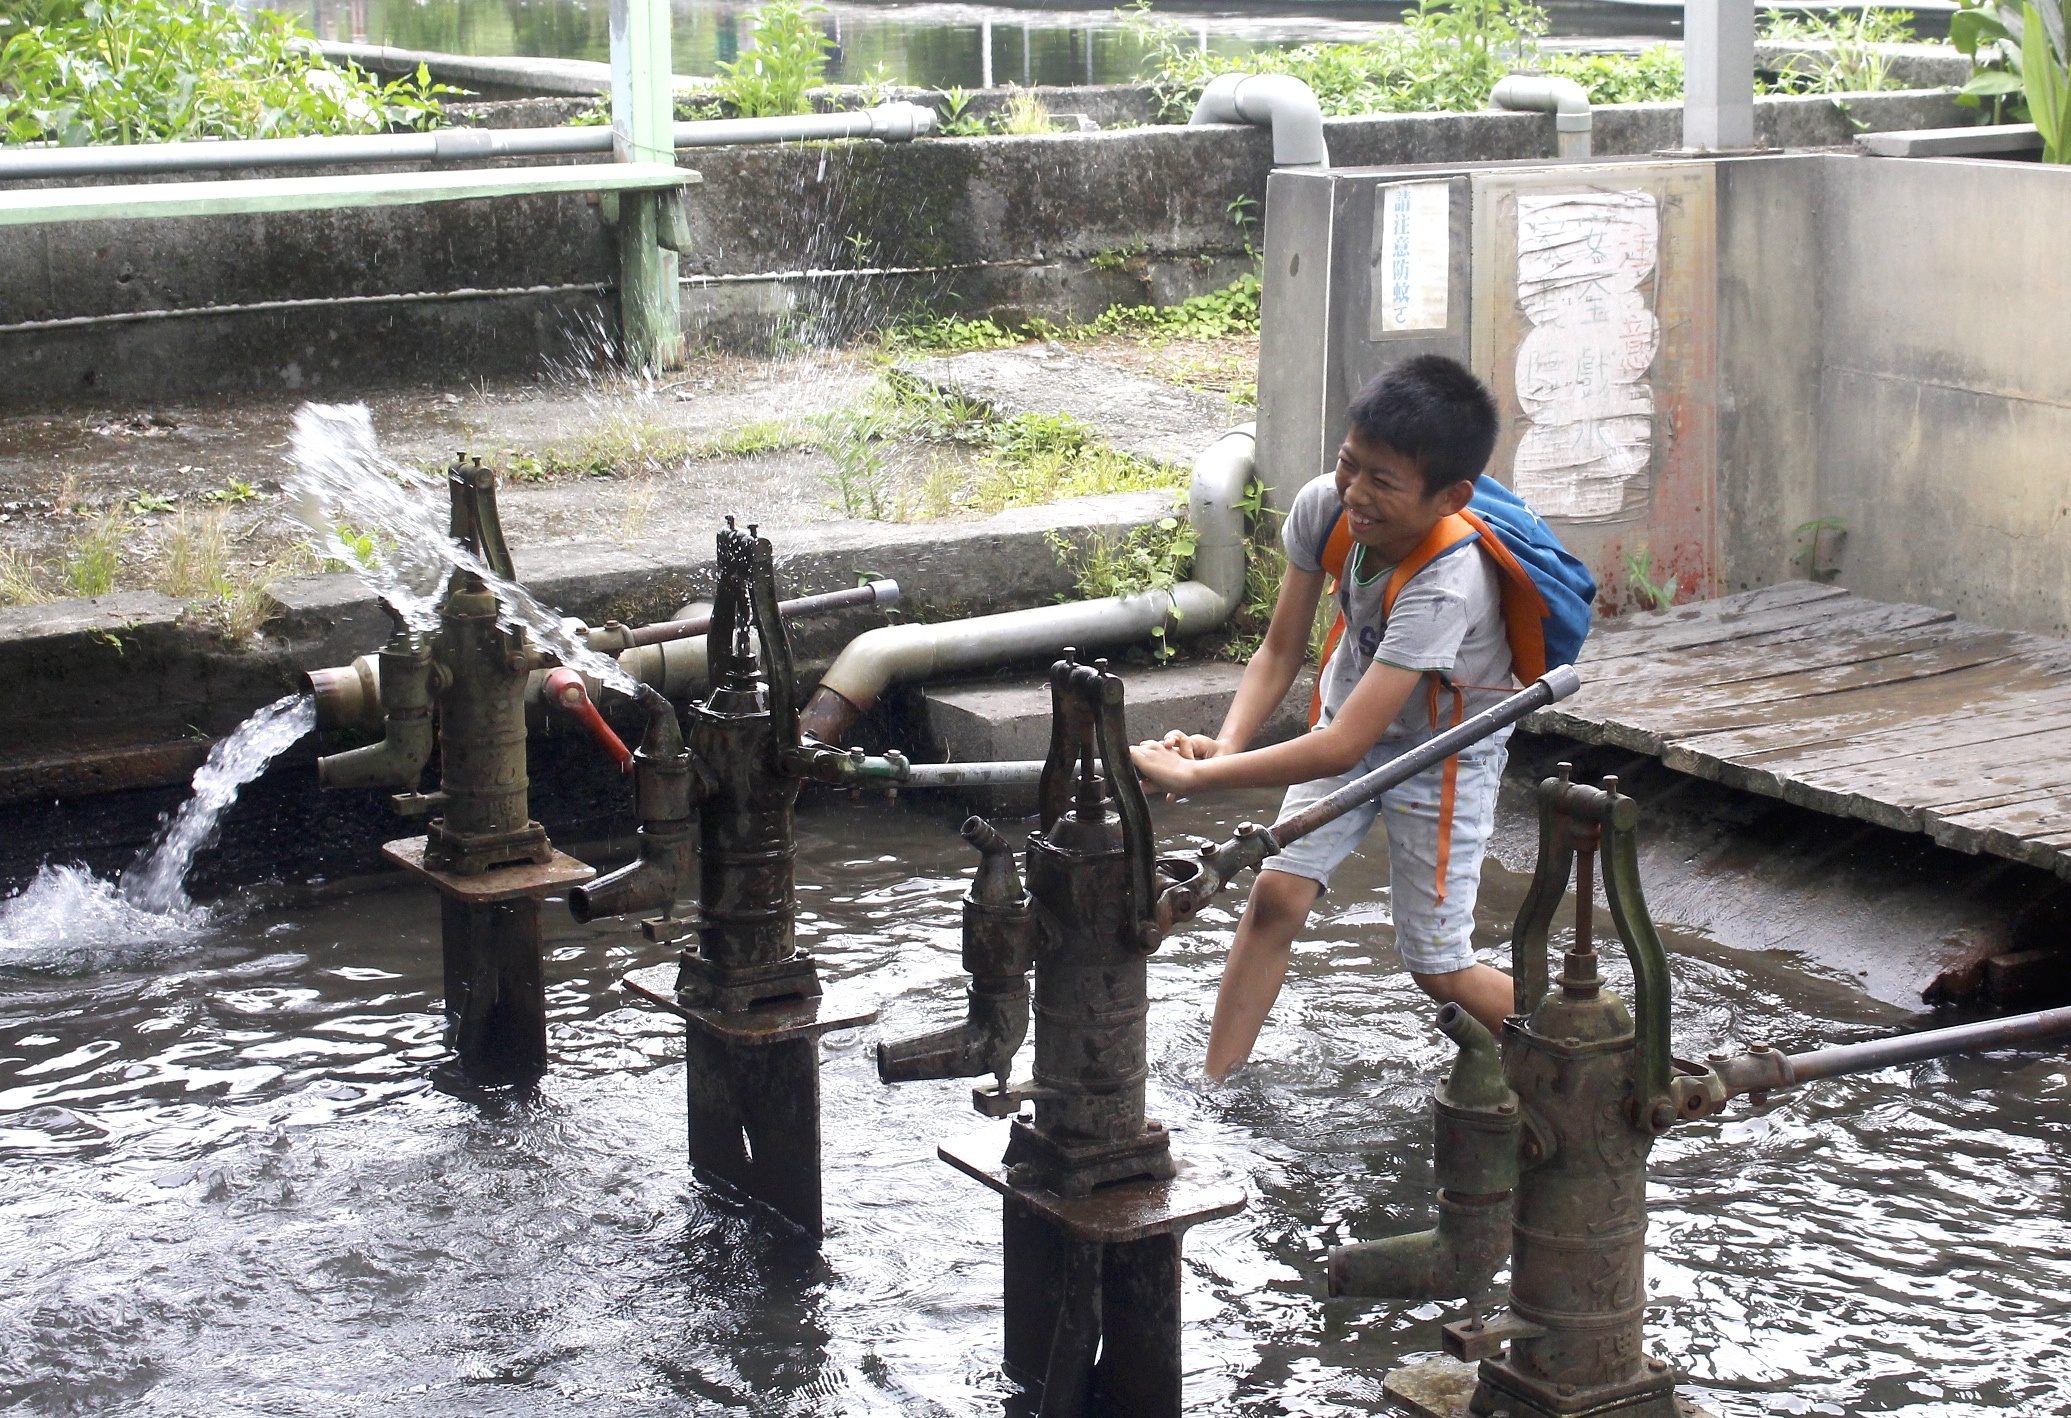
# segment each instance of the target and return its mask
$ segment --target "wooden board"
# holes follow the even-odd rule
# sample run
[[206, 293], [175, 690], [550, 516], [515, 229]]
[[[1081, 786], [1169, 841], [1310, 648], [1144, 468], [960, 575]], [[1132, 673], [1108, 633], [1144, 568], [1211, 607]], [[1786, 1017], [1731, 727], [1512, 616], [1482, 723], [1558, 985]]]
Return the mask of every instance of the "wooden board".
[[1814, 809], [1903, 831], [1922, 831], [1955, 850], [1996, 855], [2071, 877], [2071, 643], [1976, 625], [1930, 607], [1875, 602], [1832, 587], [1790, 583], [1663, 612], [1635, 614], [1604, 624], [1593, 633], [1580, 662], [1583, 691], [1528, 721], [1535, 730], [1655, 755], [1678, 771]]

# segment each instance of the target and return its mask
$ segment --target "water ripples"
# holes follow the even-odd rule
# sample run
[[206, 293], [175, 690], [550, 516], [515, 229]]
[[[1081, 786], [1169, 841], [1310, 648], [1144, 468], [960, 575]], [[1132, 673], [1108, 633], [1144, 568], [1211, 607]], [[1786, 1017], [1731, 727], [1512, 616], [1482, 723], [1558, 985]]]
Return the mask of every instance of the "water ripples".
[[[996, 1414], [1011, 1389], [998, 1374], [998, 1201], [934, 1158], [935, 1141], [979, 1129], [964, 1081], [880, 1086], [869, 1046], [961, 1014], [957, 903], [975, 859], [945, 823], [865, 803], [806, 814], [800, 828], [801, 929], [826, 971], [883, 1008], [882, 1028], [831, 1036], [824, 1049], [823, 1110], [829, 1240], [816, 1256], [686, 1175], [680, 1025], [621, 996], [617, 975], [665, 956], [622, 925], [580, 926], [548, 906], [554, 1069], [536, 1099], [455, 1097], [432, 1084], [441, 1049], [436, 905], [411, 887], [313, 905], [269, 922], [224, 911], [178, 958], [77, 975], [0, 973], [0, 1404], [35, 1413], [518, 1413]], [[1819, 1085], [1764, 1111], [1679, 1130], [1655, 1149], [1649, 1331], [1723, 1418], [1788, 1413], [2061, 1414], [2071, 1255], [2061, 1164], [2071, 1127], [2071, 1083], [2061, 1062], [1985, 1058], [1924, 1065]], [[1379, 1413], [1385, 1369], [1435, 1348], [1448, 1305], [1359, 1307], [1321, 1298], [1321, 1261], [1329, 1245], [1430, 1224], [1428, 1094], [1450, 1055], [1392, 954], [1381, 862], [1361, 857], [1343, 869], [1253, 1063], [1220, 1090], [1193, 1086], [1232, 915], [1219, 909], [1178, 934], [1152, 959], [1151, 1105], [1189, 1158], [1248, 1178], [1251, 1208], [1189, 1234], [1184, 1269], [1187, 1385], [1193, 1411], [1267, 1415]], [[1765, 1036], [1784, 1042], [1874, 1033], [1888, 1012], [1828, 982], [1740, 967], [1700, 941], [1678, 941], [1674, 958], [1680, 1051]], [[1260, 806], [1244, 800], [1219, 811], [1160, 807], [1162, 825], [1215, 835]], [[1492, 867], [1482, 935], [1498, 940], [1524, 882]]]

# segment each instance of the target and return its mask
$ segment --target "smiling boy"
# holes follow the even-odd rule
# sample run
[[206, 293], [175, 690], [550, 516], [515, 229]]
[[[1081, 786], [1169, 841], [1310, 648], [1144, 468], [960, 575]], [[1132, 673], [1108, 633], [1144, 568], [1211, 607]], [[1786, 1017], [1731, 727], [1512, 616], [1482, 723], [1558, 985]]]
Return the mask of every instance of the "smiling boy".
[[[1497, 571], [1468, 541], [1441, 552], [1403, 579], [1396, 568], [1423, 560], [1441, 522], [1466, 507], [1497, 439], [1497, 410], [1487, 390], [1461, 364], [1440, 356], [1422, 356], [1391, 367], [1354, 399], [1334, 471], [1299, 491], [1282, 528], [1288, 564], [1266, 638], [1247, 668], [1221, 730], [1214, 738], [1174, 731], [1131, 751], [1149, 785], [1173, 793], [1289, 785], [1281, 815], [1294, 812], [1509, 693], [1513, 675]], [[1507, 729], [1297, 841], [1261, 866], [1226, 961], [1209, 1041], [1206, 1074], [1217, 1081], [1247, 1058], [1284, 978], [1293, 941], [1336, 867], [1355, 850], [1379, 815], [1387, 831], [1397, 949], [1416, 983], [1437, 1002], [1457, 1002], [1493, 1031], [1512, 1007], [1511, 978], [1474, 960], [1471, 941], [1479, 876], [1506, 757]], [[1250, 741], [1290, 689], [1304, 661], [1325, 579], [1321, 552], [1341, 514], [1353, 544], [1337, 591], [1345, 630], [1319, 676], [1320, 713], [1311, 732], [1283, 744], [1247, 751]]]

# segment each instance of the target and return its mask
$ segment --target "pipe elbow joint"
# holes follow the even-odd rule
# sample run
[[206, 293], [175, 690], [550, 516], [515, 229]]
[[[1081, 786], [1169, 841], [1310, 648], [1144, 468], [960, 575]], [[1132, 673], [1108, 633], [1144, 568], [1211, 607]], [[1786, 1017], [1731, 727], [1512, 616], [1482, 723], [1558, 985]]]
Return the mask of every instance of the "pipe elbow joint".
[[688, 844], [686, 839], [682, 853], [650, 854], [647, 840], [643, 838], [643, 856], [634, 862], [569, 890], [567, 899], [571, 917], [581, 923], [648, 910], [663, 909], [673, 904], [683, 875]]
[[375, 788], [414, 790], [430, 757], [433, 744], [433, 725], [427, 710], [406, 716], [391, 715], [386, 719], [384, 737], [378, 743], [319, 758], [317, 767], [320, 789]]
[[1209, 82], [1188, 122], [1192, 125], [1219, 123], [1247, 123], [1272, 129], [1275, 167], [1329, 167], [1320, 103], [1307, 83], [1287, 75], [1223, 74]]
[[1591, 156], [1593, 110], [1586, 91], [1574, 80], [1553, 76], [1513, 74], [1502, 78], [1491, 93], [1491, 104], [1500, 109], [1554, 114], [1555, 119], [1557, 156], [1563, 158], [1585, 158]]
[[1442, 1189], [1438, 1194], [1439, 1220], [1435, 1229], [1332, 1248], [1326, 1265], [1329, 1296], [1423, 1300], [1468, 1298], [1486, 1288], [1510, 1254], [1511, 1214], [1509, 1193], [1486, 1197], [1456, 1197]]

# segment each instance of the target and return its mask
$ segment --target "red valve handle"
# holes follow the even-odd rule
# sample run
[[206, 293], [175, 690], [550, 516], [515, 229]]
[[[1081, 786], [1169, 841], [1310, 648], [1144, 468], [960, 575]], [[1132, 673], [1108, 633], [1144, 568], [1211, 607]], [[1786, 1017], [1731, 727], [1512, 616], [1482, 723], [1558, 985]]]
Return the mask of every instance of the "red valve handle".
[[563, 667], [549, 671], [544, 686], [548, 699], [574, 715], [587, 729], [593, 738], [618, 765], [623, 774], [633, 770], [633, 755], [603, 718], [589, 697], [585, 683], [575, 670]]

